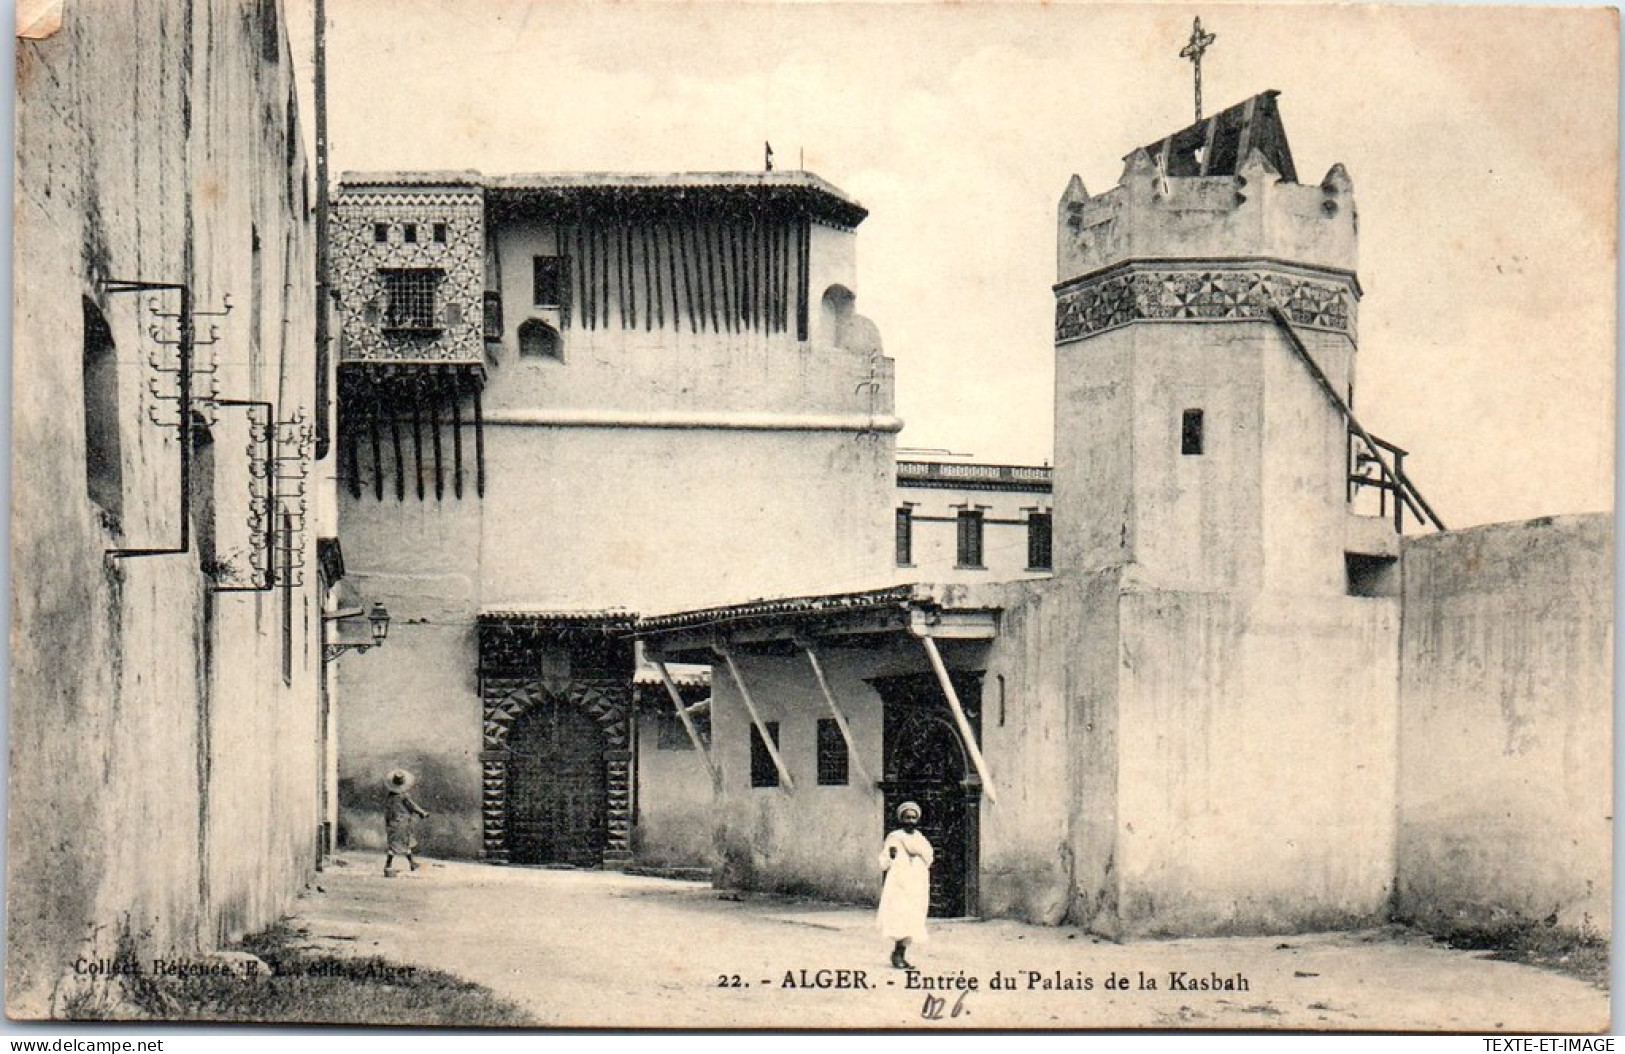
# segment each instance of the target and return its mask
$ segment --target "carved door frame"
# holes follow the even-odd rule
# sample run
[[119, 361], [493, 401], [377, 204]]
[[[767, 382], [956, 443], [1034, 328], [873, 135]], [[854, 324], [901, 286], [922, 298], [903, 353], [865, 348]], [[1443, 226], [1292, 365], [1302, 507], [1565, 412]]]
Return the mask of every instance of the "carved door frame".
[[518, 718], [544, 704], [579, 708], [598, 722], [605, 742], [606, 828], [604, 863], [622, 863], [631, 859], [632, 753], [630, 747], [631, 684], [614, 679], [575, 679], [556, 692], [538, 676], [486, 676], [480, 681], [483, 708], [482, 793], [483, 857], [496, 863], [509, 861], [508, 799], [509, 734]]
[[[886, 832], [896, 826], [894, 810], [909, 794], [929, 786], [943, 795], [960, 811], [961, 834], [955, 846], [938, 846], [938, 858], [960, 859], [960, 869], [949, 881], [957, 886], [957, 904], [950, 905], [949, 918], [980, 915], [979, 861], [981, 784], [940, 687], [932, 673], [874, 678], [870, 682], [881, 698], [883, 711], [883, 778], [880, 783], [884, 804], [883, 827]], [[944, 728], [959, 751], [958, 772], [945, 772], [941, 780], [923, 780], [899, 771], [900, 751], [892, 736], [910, 721], [924, 720]], [[981, 672], [954, 671], [950, 672], [973, 733], [980, 739], [980, 700]], [[906, 709], [915, 712], [902, 720], [898, 711]]]

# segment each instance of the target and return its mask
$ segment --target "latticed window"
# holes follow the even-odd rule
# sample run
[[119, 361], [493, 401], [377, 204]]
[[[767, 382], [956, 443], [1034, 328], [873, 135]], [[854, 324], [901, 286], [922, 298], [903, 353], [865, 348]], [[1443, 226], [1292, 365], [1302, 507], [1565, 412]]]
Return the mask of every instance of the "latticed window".
[[[778, 771], [757, 726], [753, 723], [751, 727], [751, 787], [779, 787]], [[776, 748], [779, 741], [779, 722], [766, 722], [765, 727]]]
[[1052, 523], [1052, 514], [1047, 512], [1031, 512], [1028, 517], [1028, 568], [1038, 570], [1047, 570], [1053, 568]]
[[819, 785], [846, 785], [849, 781], [849, 760], [847, 744], [836, 720], [832, 718], [822, 718], [817, 723], [817, 773]]
[[437, 317], [437, 301], [441, 272], [437, 269], [400, 269], [381, 272], [385, 288], [386, 303], [384, 317], [385, 329], [428, 330], [439, 328]]

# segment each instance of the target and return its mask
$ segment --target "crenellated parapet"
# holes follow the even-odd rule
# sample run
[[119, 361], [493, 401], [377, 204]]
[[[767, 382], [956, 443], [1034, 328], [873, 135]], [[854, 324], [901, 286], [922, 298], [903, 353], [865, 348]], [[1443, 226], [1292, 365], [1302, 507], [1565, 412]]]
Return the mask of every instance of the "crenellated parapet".
[[[1131, 319], [1229, 317], [1238, 289], [1266, 285], [1300, 307], [1305, 325], [1339, 330], [1352, 325], [1353, 300], [1357, 298], [1357, 217], [1351, 180], [1342, 165], [1334, 165], [1319, 184], [1300, 184], [1274, 104], [1274, 93], [1269, 91], [1128, 155], [1117, 186], [1092, 197], [1076, 176], [1067, 187], [1058, 208], [1057, 295], [1070, 305], [1058, 309], [1058, 340], [1089, 330], [1093, 324], [1077, 319], [1105, 314], [1108, 328], [1116, 312], [1127, 312]], [[1226, 274], [1204, 279], [1208, 263], [1223, 260]], [[1137, 269], [1131, 276], [1113, 270], [1131, 265]], [[1092, 283], [1100, 286], [1096, 293], [1079, 293]]]

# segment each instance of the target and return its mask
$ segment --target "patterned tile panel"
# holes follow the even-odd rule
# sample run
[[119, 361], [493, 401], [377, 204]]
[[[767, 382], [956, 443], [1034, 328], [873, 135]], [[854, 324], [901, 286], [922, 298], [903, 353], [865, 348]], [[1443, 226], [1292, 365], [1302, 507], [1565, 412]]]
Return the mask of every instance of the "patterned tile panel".
[[1114, 329], [1138, 321], [1240, 321], [1267, 320], [1269, 305], [1278, 305], [1295, 324], [1305, 328], [1354, 335], [1356, 294], [1352, 279], [1310, 277], [1266, 267], [1135, 268], [1115, 270], [1057, 294], [1055, 341], [1060, 343]]
[[[483, 365], [485, 258], [483, 197], [476, 191], [424, 193], [345, 193], [335, 199], [331, 229], [332, 258], [341, 322], [341, 357], [344, 362], [424, 361]], [[438, 284], [434, 332], [388, 332], [382, 324], [386, 298], [383, 271], [389, 269], [436, 269], [442, 273]], [[445, 226], [445, 242], [434, 240], [436, 224]], [[415, 225], [416, 241], [406, 242], [406, 225]]]

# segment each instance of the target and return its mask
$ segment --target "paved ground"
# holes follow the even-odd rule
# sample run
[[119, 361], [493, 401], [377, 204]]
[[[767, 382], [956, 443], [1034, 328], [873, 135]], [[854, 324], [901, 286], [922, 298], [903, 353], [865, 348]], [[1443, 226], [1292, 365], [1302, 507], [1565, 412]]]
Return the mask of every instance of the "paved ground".
[[[1165, 941], [1115, 945], [1069, 930], [1002, 922], [943, 922], [914, 960], [924, 976], [978, 979], [975, 991], [910, 989], [904, 974], [890, 969], [869, 910], [718, 891], [701, 884], [602, 872], [534, 869], [431, 861], [418, 874], [384, 879], [379, 856], [350, 853], [320, 876], [320, 890], [303, 898], [296, 921], [316, 947], [439, 969], [485, 985], [528, 1008], [542, 1025], [649, 1027], [1010, 1027], [1513, 1031], [1600, 1031], [1608, 1026], [1608, 994], [1570, 977], [1444, 948], [1398, 930], [1286, 937]], [[1187, 980], [1245, 978], [1247, 990], [1170, 990], [1179, 971]], [[819, 970], [861, 972], [866, 988], [812, 988], [842, 978]], [[928, 994], [942, 998], [939, 1021], [923, 1018]], [[990, 990], [996, 972], [1012, 979], [1014, 990]], [[1053, 982], [1085, 980], [1093, 987], [1065, 989]], [[1112, 976], [1123, 977], [1126, 988], [1105, 987]], [[1139, 988], [1142, 973], [1157, 989]]]

